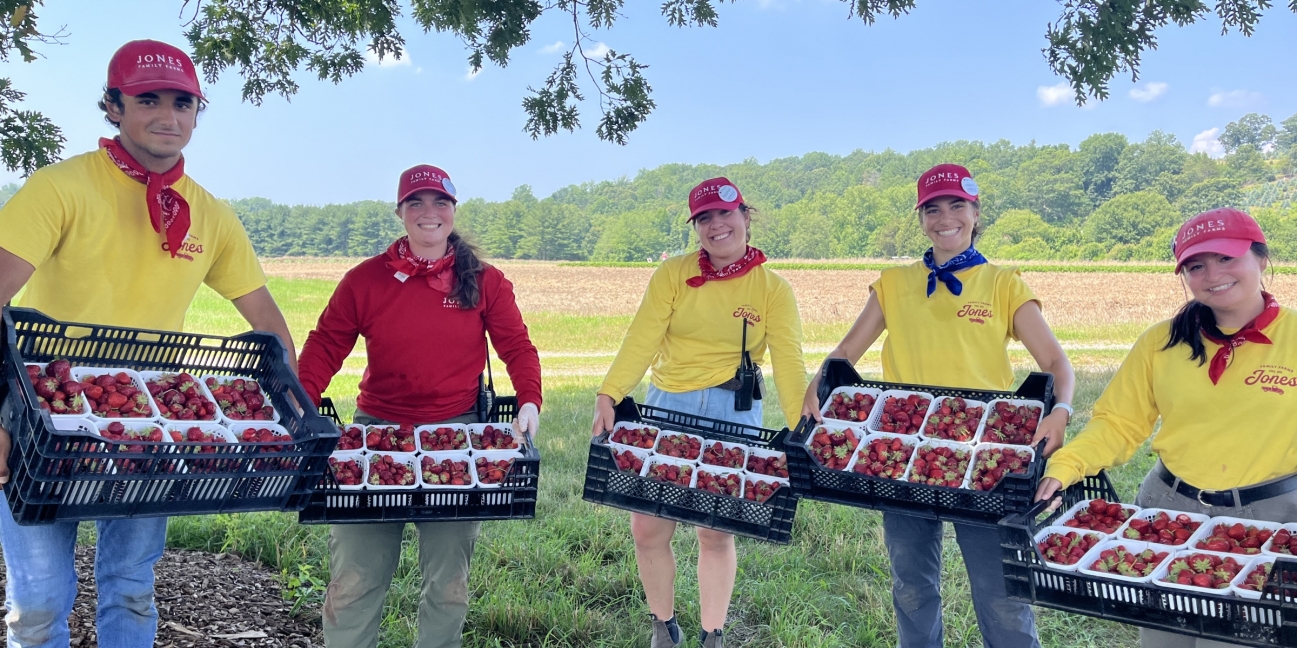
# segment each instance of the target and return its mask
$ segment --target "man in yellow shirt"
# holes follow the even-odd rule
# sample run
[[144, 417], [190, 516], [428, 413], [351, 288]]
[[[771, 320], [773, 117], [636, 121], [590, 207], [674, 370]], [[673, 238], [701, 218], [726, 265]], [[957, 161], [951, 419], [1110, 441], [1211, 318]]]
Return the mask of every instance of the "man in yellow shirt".
[[[37, 171], [0, 211], [0, 303], [7, 302], [26, 286], [18, 305], [35, 308], [59, 320], [180, 331], [186, 310], [203, 282], [232, 302], [253, 328], [278, 334], [293, 359], [293, 344], [285, 321], [268, 290], [252, 245], [233, 211], [184, 174], [182, 151], [190, 139], [203, 99], [193, 62], [180, 49], [155, 41], [133, 41], [120, 48], [111, 59], [101, 108], [120, 136], [100, 141], [100, 148]], [[17, 526], [6, 501], [0, 504], [0, 538], [6, 567], [9, 646], [41, 648], [69, 645], [68, 619], [77, 589], [73, 556], [78, 524], [64, 521], [42, 526]], [[101, 647], [152, 647], [158, 624], [153, 598], [153, 567], [165, 547], [166, 517], [98, 521], [95, 575], [98, 593], [97, 632]], [[9, 433], [0, 428], [0, 486], [8, 482]]]

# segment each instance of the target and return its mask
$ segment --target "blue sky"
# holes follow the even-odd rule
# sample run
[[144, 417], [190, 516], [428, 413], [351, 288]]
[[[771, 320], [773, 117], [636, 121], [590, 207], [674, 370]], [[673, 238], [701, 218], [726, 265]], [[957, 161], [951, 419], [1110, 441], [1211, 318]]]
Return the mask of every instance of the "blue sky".
[[[720, 28], [668, 28], [654, 3], [631, 3], [614, 29], [592, 33], [596, 40], [645, 62], [658, 108], [623, 147], [596, 138], [597, 110], [586, 105], [585, 129], [535, 141], [521, 131], [525, 120], [520, 104], [528, 85], [539, 86], [561, 56], [548, 46], [572, 43], [571, 21], [547, 14], [532, 29], [532, 42], [517, 51], [507, 69], [491, 66], [469, 79], [463, 45], [450, 34], [423, 34], [411, 21], [402, 22], [409, 52], [399, 65], [376, 65], [337, 85], [300, 74], [301, 91], [289, 101], [271, 95], [259, 108], [240, 101], [241, 78], [229, 70], [207, 92], [211, 102], [185, 155], [188, 173], [216, 195], [227, 198], [262, 196], [278, 202], [320, 204], [369, 199], [393, 200], [398, 172], [417, 163], [433, 163], [448, 170], [464, 198], [505, 199], [522, 183], [542, 197], [568, 184], [611, 179], [670, 162], [727, 164], [752, 157], [760, 161], [818, 151], [844, 155], [856, 149], [905, 151], [955, 139], [1076, 144], [1094, 132], [1116, 131], [1138, 141], [1157, 128], [1210, 150], [1211, 132], [1249, 112], [1269, 113], [1277, 122], [1297, 112], [1297, 89], [1287, 62], [1297, 56], [1297, 16], [1277, 2], [1250, 39], [1234, 32], [1222, 37], [1218, 20], [1159, 32], [1160, 48], [1146, 53], [1138, 84], [1126, 76], [1113, 80], [1110, 100], [1078, 109], [1042, 56], [1046, 24], [1058, 17], [1059, 4], [1044, 0], [919, 0], [917, 11], [898, 20], [882, 18], [870, 28], [849, 17], [841, 0], [759, 0], [719, 5]], [[112, 134], [95, 105], [111, 53], [124, 41], [143, 37], [164, 40], [188, 49], [182, 35], [181, 0], [133, 0], [129, 3], [60, 0], [43, 7], [39, 20], [45, 31], [66, 24], [67, 45], [40, 47], [45, 58], [31, 64], [10, 61], [1, 67], [28, 96], [23, 108], [41, 110], [65, 130], [67, 156], [91, 149], [99, 136]], [[18, 175], [5, 172], [0, 182], [17, 181]]]

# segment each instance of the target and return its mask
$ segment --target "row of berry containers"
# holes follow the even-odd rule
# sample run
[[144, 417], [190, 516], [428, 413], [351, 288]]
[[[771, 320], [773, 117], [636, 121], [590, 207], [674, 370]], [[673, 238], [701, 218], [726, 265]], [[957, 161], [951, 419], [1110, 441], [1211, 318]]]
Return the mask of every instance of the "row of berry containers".
[[600, 434], [591, 440], [583, 497], [586, 501], [780, 544], [789, 543], [797, 502], [787, 481], [788, 459], [780, 447], [787, 432], [732, 423], [634, 403], [628, 397], [616, 406], [614, 432]]
[[[846, 360], [832, 359], [825, 363], [819, 390], [821, 407], [832, 407], [831, 396], [836, 392], [853, 394], [865, 390], [897, 397], [893, 405], [904, 406], [913, 428], [906, 427], [907, 434], [869, 432], [860, 437], [854, 425], [836, 424], [827, 418], [823, 427], [806, 417], [783, 443], [788, 455], [792, 488], [797, 497], [950, 521], [994, 525], [1007, 514], [1029, 509], [1046, 460], [1035, 449], [1019, 445], [984, 443], [974, 445], [921, 435], [923, 420], [914, 420], [920, 410], [930, 419], [932, 408], [947, 406], [945, 399], [962, 399], [964, 408], [1000, 401], [1016, 407], [1027, 407], [1037, 423], [1054, 401], [1052, 375], [1031, 373], [1015, 393], [865, 381]], [[1011, 419], [998, 422], [995, 429], [1012, 434], [1011, 440], [1028, 442], [1033, 434], [1024, 436], [1027, 425], [1012, 423]], [[993, 453], [1003, 457], [1008, 449], [1014, 453], [1006, 463], [1019, 462], [1013, 470], [998, 470], [1000, 462], [991, 468], [977, 459], [991, 459]], [[882, 421], [883, 407], [876, 401], [870, 408], [865, 430], [883, 428], [872, 423]], [[987, 424], [993, 407], [981, 412], [978, 430], [970, 440], [985, 441]], [[826, 446], [820, 432], [828, 435], [829, 456], [814, 454]], [[890, 454], [879, 461], [879, 452], [900, 453], [899, 458]], [[1024, 453], [1030, 459], [1021, 466]], [[914, 470], [922, 458], [922, 470]]]
[[[288, 365], [286, 349], [275, 335], [254, 332], [228, 337], [59, 322], [31, 309], [5, 308], [0, 342], [4, 376], [0, 389], [0, 424], [12, 434], [11, 481], [5, 496], [18, 523], [37, 524], [56, 521], [201, 514], [266, 510], [298, 510], [305, 506], [327, 466], [327, 458], [339, 438], [337, 429], [314, 411], [300, 412], [294, 403], [310, 401]], [[281, 433], [269, 440], [229, 443], [178, 443], [168, 434], [157, 440], [125, 439], [125, 425], [163, 427], [182, 419], [167, 420], [149, 388], [147, 376], [182, 373], [191, 376], [222, 376], [257, 384], [256, 393], [279, 417], [278, 423], [256, 421], [257, 429], [272, 428]], [[37, 393], [36, 382], [43, 377], [57, 380], [62, 402], [69, 414], [53, 414], [53, 401]], [[181, 410], [209, 414], [201, 400], [192, 407], [187, 394]], [[192, 389], [219, 406], [222, 401], [202, 384]], [[243, 424], [213, 411], [211, 423]], [[79, 395], [62, 391], [70, 381], [82, 385]], [[77, 396], [83, 397], [78, 409], [65, 407]], [[98, 397], [89, 412], [86, 391]], [[108, 438], [122, 432], [122, 439]]]
[[416, 522], [446, 520], [534, 519], [541, 457], [529, 435], [516, 435], [511, 424], [518, 408], [515, 396], [498, 396], [484, 425], [378, 426], [342, 425], [331, 399], [323, 398], [319, 411], [342, 430], [342, 441], [330, 460], [332, 468], [307, 507], [298, 514], [302, 524], [336, 524], [378, 522]]
[[[1102, 473], [1066, 490], [1063, 509], [1048, 514], [1044, 501], [1025, 511], [1007, 516], [1000, 523], [1007, 591], [1012, 598], [1032, 604], [1115, 621], [1234, 644], [1257, 646], [1297, 646], [1297, 560], [1292, 556], [1294, 524], [1203, 515], [1158, 509], [1144, 509], [1120, 503], [1107, 477]], [[1169, 538], [1161, 532], [1173, 528]]]
[[821, 414], [825, 426], [836, 429], [853, 429], [860, 433], [911, 435], [921, 439], [973, 444], [984, 442], [1012, 445], [1028, 445], [1042, 418], [1044, 403], [1037, 400], [998, 398], [988, 402], [958, 395], [938, 396], [928, 391], [871, 387], [841, 386], [834, 389], [822, 405]]

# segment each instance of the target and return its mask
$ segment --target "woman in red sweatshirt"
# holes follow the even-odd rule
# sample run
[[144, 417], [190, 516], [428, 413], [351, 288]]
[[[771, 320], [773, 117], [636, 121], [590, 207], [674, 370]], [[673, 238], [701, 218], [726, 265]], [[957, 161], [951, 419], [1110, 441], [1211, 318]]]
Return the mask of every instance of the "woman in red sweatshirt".
[[[306, 342], [299, 363], [301, 382], [316, 403], [361, 336], [365, 338], [368, 363], [359, 387], [355, 423], [367, 425], [457, 423], [474, 423], [479, 377], [488, 358], [486, 334], [504, 362], [520, 403], [517, 425], [520, 431], [536, 433], [541, 395], [540, 362], [514, 298], [512, 285], [499, 269], [481, 262], [479, 251], [453, 231], [456, 206], [455, 188], [445, 171], [423, 164], [401, 174], [396, 211], [408, 234], [394, 242], [386, 252], [366, 260], [345, 275]], [[331, 575], [322, 616], [326, 645], [338, 647], [376, 646], [384, 599], [399, 560], [404, 523], [333, 525], [329, 542]], [[480, 522], [427, 522], [416, 524], [423, 586], [419, 612], [419, 648], [459, 648], [467, 607], [469, 566]]]

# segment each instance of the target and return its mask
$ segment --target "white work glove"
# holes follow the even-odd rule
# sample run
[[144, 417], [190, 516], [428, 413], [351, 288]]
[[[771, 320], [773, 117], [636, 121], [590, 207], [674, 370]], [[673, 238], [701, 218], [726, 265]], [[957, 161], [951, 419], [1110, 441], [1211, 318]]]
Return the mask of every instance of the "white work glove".
[[515, 428], [519, 433], [529, 433], [534, 436], [538, 433], [539, 415], [538, 406], [531, 402], [522, 404], [519, 409], [514, 422]]

